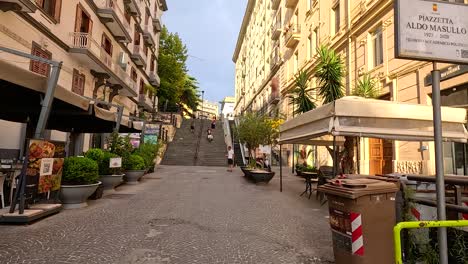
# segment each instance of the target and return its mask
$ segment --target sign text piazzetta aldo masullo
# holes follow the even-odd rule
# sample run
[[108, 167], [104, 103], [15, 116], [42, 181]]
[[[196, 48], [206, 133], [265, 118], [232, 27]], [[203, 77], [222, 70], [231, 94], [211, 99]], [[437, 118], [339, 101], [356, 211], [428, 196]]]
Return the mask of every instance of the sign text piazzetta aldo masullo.
[[464, 63], [468, 63], [468, 5], [464, 5], [441, 2], [422, 0], [398, 0], [396, 8], [397, 17], [396, 44], [396, 58], [419, 59], [433, 61], [440, 61]]

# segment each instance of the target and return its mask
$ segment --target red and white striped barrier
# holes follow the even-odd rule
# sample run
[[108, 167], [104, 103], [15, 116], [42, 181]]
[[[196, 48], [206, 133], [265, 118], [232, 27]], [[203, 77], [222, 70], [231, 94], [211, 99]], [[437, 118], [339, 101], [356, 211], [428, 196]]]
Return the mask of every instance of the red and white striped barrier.
[[350, 215], [351, 224], [352, 238], [352, 254], [362, 256], [364, 255], [363, 230], [362, 232], [362, 219], [361, 214], [351, 212]]
[[416, 220], [420, 221], [421, 219], [421, 214], [417, 208], [413, 207], [411, 209], [411, 213], [415, 218]]

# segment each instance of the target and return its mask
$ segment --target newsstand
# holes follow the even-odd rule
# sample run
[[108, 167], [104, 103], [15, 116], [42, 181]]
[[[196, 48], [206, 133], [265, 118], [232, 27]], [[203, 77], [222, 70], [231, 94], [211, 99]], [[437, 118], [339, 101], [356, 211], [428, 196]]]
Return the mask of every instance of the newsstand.
[[363, 177], [357, 177], [352, 179], [343, 179], [320, 186], [319, 191], [324, 192], [327, 196], [329, 208], [330, 222], [330, 226], [332, 234], [335, 263], [340, 264], [394, 264], [393, 228], [396, 223], [395, 204], [395, 200], [396, 194], [399, 189], [396, 183], [384, 181], [376, 179]]

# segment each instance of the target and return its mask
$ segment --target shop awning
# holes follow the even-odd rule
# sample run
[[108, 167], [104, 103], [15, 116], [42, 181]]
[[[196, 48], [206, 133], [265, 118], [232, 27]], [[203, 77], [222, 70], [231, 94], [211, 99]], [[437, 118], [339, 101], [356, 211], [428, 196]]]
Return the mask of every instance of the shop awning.
[[[45, 93], [47, 85], [47, 77], [38, 74], [28, 70], [9, 63], [5, 61], [0, 60], [0, 79], [9, 82], [41, 93]], [[88, 110], [90, 102], [89, 100], [59, 85], [55, 89], [55, 98], [56, 98], [64, 102], [84, 110]]]
[[[280, 128], [280, 144], [310, 144], [312, 139], [323, 143], [330, 140], [330, 138], [324, 140], [323, 136], [329, 135], [334, 136], [354, 136], [409, 141], [433, 141], [433, 129], [432, 106], [394, 102], [356, 97], [345, 97], [298, 116], [285, 122]], [[443, 137], [444, 141], [467, 142], [468, 134], [465, 127], [466, 121], [466, 109], [442, 107], [442, 117]]]

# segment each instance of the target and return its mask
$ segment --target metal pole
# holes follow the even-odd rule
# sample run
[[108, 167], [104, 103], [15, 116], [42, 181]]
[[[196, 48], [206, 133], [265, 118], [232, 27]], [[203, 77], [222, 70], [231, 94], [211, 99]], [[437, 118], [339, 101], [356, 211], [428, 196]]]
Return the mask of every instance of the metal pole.
[[336, 152], [336, 138], [337, 137], [333, 136], [333, 177], [337, 176], [336, 175], [337, 170], [336, 169], [336, 161], [337, 157]]
[[120, 129], [121, 119], [122, 121], [123, 110], [123, 106], [118, 106], [117, 109], [117, 117], [115, 129], [114, 131], [118, 133]]
[[[295, 168], [295, 144], [293, 144], [292, 147], [292, 174], [294, 174]], [[293, 109], [293, 113], [292, 114], [294, 119], [295, 106], [294, 102], [292, 105]]]
[[62, 65], [62, 61], [56, 66], [51, 64], [50, 76], [47, 82], [47, 88], [44, 99], [41, 104], [41, 109], [38, 121], [35, 132], [35, 138], [39, 139], [43, 137], [44, 132], [47, 122], [51, 109], [52, 104], [54, 97], [55, 91], [60, 73]]
[[146, 125], [146, 120], [143, 120], [143, 124], [142, 131], [140, 137], [140, 144], [143, 144], [144, 142], [145, 133]]
[[280, 192], [282, 192], [282, 145], [280, 145], [279, 157], [280, 161], [279, 160], [280, 170]]
[[[441, 221], [446, 220], [445, 191], [444, 175], [442, 141], [441, 107], [440, 90], [440, 79], [441, 77], [440, 72], [437, 68], [436, 62], [433, 63], [432, 80], [433, 80], [432, 87], [433, 122], [434, 126], [434, 136], [435, 154], [436, 176], [437, 206], [437, 210], [438, 220]], [[448, 264], [447, 239], [447, 231], [445, 227], [441, 227], [438, 231], [439, 259], [439, 264]]]

